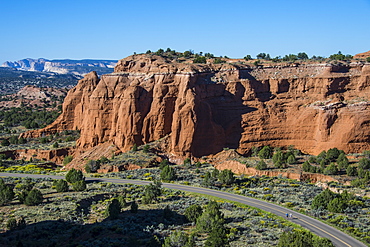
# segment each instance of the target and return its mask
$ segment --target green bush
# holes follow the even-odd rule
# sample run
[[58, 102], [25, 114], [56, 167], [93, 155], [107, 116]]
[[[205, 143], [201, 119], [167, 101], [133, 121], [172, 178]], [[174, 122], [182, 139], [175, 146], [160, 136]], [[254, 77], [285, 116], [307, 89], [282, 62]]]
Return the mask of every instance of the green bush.
[[205, 64], [207, 62], [207, 58], [203, 56], [198, 56], [200, 57], [196, 57], [193, 61], [193, 63], [201, 63]]
[[12, 188], [4, 183], [4, 182], [0, 177], [0, 206], [7, 204], [7, 203], [12, 201], [14, 199], [14, 195], [15, 195]]
[[61, 179], [57, 180], [56, 180], [54, 184], [55, 186], [56, 191], [59, 193], [63, 192], [67, 192], [68, 190], [68, 184], [65, 180]]
[[166, 181], [171, 181], [176, 179], [176, 173], [174, 169], [175, 168], [173, 168], [168, 165], [164, 167], [160, 174], [161, 180]]
[[85, 180], [81, 180], [77, 181], [73, 183], [72, 184], [73, 190], [78, 191], [82, 191], [86, 190], [86, 184]]
[[256, 169], [260, 170], [264, 170], [267, 169], [267, 165], [265, 161], [264, 163], [264, 160], [260, 160], [258, 163], [257, 162]]
[[40, 204], [43, 200], [43, 196], [40, 190], [36, 189], [32, 189], [27, 195], [24, 202], [25, 205], [30, 206], [36, 205]]
[[272, 156], [273, 151], [271, 147], [269, 146], [265, 146], [258, 152], [258, 156], [262, 159], [270, 159]]
[[82, 171], [74, 169], [73, 167], [72, 169], [68, 171], [65, 177], [66, 181], [73, 184], [74, 183], [78, 181], [84, 180], [84, 178], [82, 172]]
[[370, 63], [370, 57], [368, 57], [367, 56], [366, 61]]
[[73, 160], [73, 156], [69, 155], [65, 157], [63, 161], [63, 165], [67, 165], [69, 163]]
[[219, 181], [223, 184], [229, 185], [233, 183], [235, 180], [234, 174], [231, 170], [227, 169], [221, 171], [218, 177]]
[[203, 212], [202, 207], [199, 205], [193, 204], [185, 209], [185, 213], [184, 214], [188, 221], [192, 222], [196, 222], [196, 221]]
[[120, 202], [116, 199], [113, 199], [109, 204], [106, 209], [105, 212], [105, 216], [111, 219], [117, 219], [121, 210], [121, 206]]

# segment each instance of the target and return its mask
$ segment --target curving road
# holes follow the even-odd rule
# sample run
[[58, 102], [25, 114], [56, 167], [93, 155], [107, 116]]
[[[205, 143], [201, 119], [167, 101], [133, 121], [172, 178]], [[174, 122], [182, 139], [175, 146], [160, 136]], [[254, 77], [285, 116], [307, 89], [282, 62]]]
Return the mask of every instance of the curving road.
[[[285, 217], [286, 213], [294, 215], [293, 217], [287, 219], [301, 226], [322, 237], [328, 238], [333, 242], [335, 246], [352, 247], [357, 247], [366, 246], [365, 244], [350, 236], [320, 221], [294, 211], [268, 202], [262, 201], [252, 198], [234, 194], [210, 189], [176, 184], [168, 183], [162, 183], [162, 186], [166, 188], [198, 193], [214, 196], [228, 200], [245, 204], [274, 214], [280, 216]], [[108, 182], [113, 183], [128, 183], [140, 185], [146, 185], [152, 182], [150, 181], [124, 179], [94, 178], [86, 178], [86, 181]], [[55, 179], [60, 179], [65, 177], [63, 176], [46, 175], [32, 174], [2, 173], [0, 172], [0, 177], [21, 177], [42, 178], [49, 177]]]

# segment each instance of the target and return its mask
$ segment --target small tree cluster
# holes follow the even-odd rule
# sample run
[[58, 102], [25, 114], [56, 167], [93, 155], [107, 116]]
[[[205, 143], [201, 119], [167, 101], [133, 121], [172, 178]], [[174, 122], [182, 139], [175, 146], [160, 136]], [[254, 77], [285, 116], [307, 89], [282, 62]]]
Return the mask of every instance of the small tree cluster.
[[40, 190], [39, 190], [33, 187], [35, 183], [30, 180], [32, 179], [27, 178], [23, 179], [22, 183], [17, 185], [16, 187], [18, 191], [17, 196], [18, 200], [22, 203], [28, 206], [32, 206], [40, 204], [43, 200], [43, 196]]
[[161, 172], [160, 175], [161, 180], [164, 181], [168, 182], [169, 181], [175, 180], [177, 176], [176, 175], [175, 169], [168, 165], [164, 167]]
[[12, 187], [8, 185], [6, 185], [4, 181], [0, 178], [0, 206], [4, 205], [10, 202], [14, 199], [15, 194]]
[[328, 239], [315, 236], [310, 232], [309, 231], [301, 230], [294, 229], [293, 231], [285, 232], [282, 233], [279, 239], [278, 245], [276, 246], [281, 247], [295, 247], [299, 246], [310, 247], [334, 247], [333, 243]]
[[58, 193], [65, 192], [69, 191], [68, 190], [68, 184], [65, 180], [61, 179], [57, 179], [59, 180], [54, 180], [53, 185]]
[[146, 186], [145, 186], [143, 199], [143, 203], [148, 204], [153, 202], [154, 201], [158, 202], [158, 197], [162, 195], [162, 191], [161, 187], [162, 183], [159, 181], [154, 181], [154, 182]]
[[338, 194], [333, 192], [328, 189], [326, 189], [315, 197], [312, 202], [311, 205], [312, 209], [326, 209], [331, 212], [338, 213], [342, 213], [345, 209], [353, 204], [353, 201], [357, 198], [352, 194], [351, 194], [346, 191], [342, 192], [344, 193]]
[[72, 184], [73, 189], [76, 191], [84, 191], [86, 188], [86, 184], [85, 179], [82, 173], [82, 171], [71, 168], [73, 169], [69, 170], [65, 177], [66, 181], [71, 184]]

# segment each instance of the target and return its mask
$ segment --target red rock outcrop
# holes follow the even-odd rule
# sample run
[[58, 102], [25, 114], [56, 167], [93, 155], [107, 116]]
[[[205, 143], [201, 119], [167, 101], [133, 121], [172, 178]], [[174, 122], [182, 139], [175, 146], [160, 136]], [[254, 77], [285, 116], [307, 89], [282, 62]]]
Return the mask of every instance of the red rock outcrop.
[[267, 67], [252, 67], [241, 64], [195, 64], [177, 63], [158, 56], [145, 54], [130, 56], [118, 62], [114, 73], [99, 77], [94, 73], [90, 73], [83, 79], [68, 94], [63, 105], [63, 114], [52, 124], [41, 130], [26, 133], [23, 137], [33, 137], [68, 129], [80, 129], [81, 135], [76, 147], [86, 149], [108, 141], [112, 143], [122, 151], [130, 149], [134, 143], [140, 145], [168, 136], [169, 140], [166, 148], [169, 153], [177, 155], [198, 157], [219, 152], [225, 147], [236, 148], [239, 153], [247, 153], [251, 147], [264, 145], [283, 146], [292, 145], [308, 153], [317, 154], [323, 150], [335, 147], [350, 152], [359, 152], [365, 149], [370, 149], [370, 120], [368, 96], [370, 84], [370, 64], [356, 63], [338, 65], [324, 64], [290, 64]]
[[352, 58], [357, 59], [367, 59], [365, 58], [370, 57], [370, 51], [368, 51], [366, 52], [357, 54]]

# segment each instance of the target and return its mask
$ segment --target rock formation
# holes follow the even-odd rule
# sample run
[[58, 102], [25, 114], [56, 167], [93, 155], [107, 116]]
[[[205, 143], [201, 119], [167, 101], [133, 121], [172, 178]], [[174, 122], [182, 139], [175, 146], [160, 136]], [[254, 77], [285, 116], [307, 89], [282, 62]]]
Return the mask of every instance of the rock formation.
[[77, 143], [78, 148], [87, 149], [108, 141], [122, 151], [130, 149], [134, 143], [140, 145], [166, 137], [168, 144], [166, 148], [168, 152], [182, 157], [191, 155], [197, 157], [216, 153], [225, 148], [236, 148], [240, 154], [248, 153], [251, 147], [264, 145], [281, 146], [293, 145], [304, 152], [315, 154], [327, 149], [335, 147], [350, 152], [360, 152], [365, 149], [370, 149], [370, 120], [368, 94], [370, 87], [370, 65], [361, 62], [348, 64], [280, 64], [272, 66], [256, 67], [240, 64], [203, 64], [181, 63], [158, 56], [142, 54], [130, 56], [117, 62], [114, 73], [98, 77], [96, 73], [89, 73], [68, 94], [63, 105], [63, 114], [52, 124], [41, 130], [26, 133], [24, 137], [34, 137], [68, 129], [80, 129], [81, 136]]

